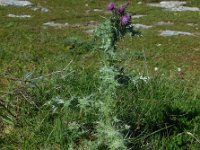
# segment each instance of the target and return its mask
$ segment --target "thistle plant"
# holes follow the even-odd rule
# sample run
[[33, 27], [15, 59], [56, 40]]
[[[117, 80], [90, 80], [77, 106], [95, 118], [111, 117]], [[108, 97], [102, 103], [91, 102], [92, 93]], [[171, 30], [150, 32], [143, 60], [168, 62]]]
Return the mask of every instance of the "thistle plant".
[[100, 77], [101, 83], [99, 89], [100, 94], [99, 99], [101, 103], [99, 118], [99, 122], [97, 128], [97, 134], [99, 138], [98, 145], [104, 145], [110, 149], [115, 150], [122, 149], [120, 150], [127, 149], [125, 145], [124, 139], [122, 135], [118, 129], [113, 125], [115, 121], [114, 119], [115, 117], [112, 112], [115, 105], [115, 101], [113, 97], [116, 95], [116, 88], [119, 84], [115, 77], [120, 73], [116, 67], [115, 63], [115, 54], [117, 49], [116, 45], [117, 41], [123, 38], [125, 34], [129, 32], [133, 35], [131, 24], [131, 16], [126, 11], [128, 4], [128, 2], [117, 8], [114, 3], [108, 3], [107, 9], [112, 12], [112, 16], [99, 26], [96, 30], [95, 35], [95, 40], [100, 43], [100, 47], [103, 51], [103, 66], [100, 70], [100, 74], [99, 79]]

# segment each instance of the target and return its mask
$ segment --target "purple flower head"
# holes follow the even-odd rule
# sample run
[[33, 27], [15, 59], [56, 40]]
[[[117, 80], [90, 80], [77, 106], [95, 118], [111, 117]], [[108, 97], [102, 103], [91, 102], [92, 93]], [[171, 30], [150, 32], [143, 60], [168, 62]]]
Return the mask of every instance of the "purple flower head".
[[120, 14], [124, 14], [125, 10], [125, 7], [121, 6], [118, 11], [119, 11]]
[[109, 3], [107, 7], [108, 10], [113, 11], [115, 8], [115, 4], [113, 3]]
[[124, 14], [125, 10], [127, 7], [129, 3], [127, 3], [123, 4], [121, 7], [120, 5], [119, 12], [120, 14]]
[[121, 17], [121, 23], [122, 25], [126, 25], [130, 22], [131, 18], [129, 15], [125, 15]]

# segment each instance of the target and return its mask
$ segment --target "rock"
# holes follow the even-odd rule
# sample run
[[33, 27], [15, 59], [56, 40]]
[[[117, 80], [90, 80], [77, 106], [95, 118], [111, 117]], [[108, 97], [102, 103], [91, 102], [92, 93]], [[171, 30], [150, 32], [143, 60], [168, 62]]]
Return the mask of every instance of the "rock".
[[147, 15], [132, 15], [131, 17], [132, 19], [136, 18], [140, 18], [145, 16]]
[[67, 23], [62, 23], [64, 24], [60, 23], [51, 22], [47, 22], [42, 25], [51, 27], [60, 28], [61, 28], [69, 26], [69, 24]]
[[28, 6], [32, 5], [32, 3], [28, 1], [16, 0], [0, 0], [0, 5], [5, 6], [11, 5], [16, 6]]
[[141, 24], [132, 24], [130, 25], [136, 28], [138, 28], [147, 29], [152, 28], [152, 26], [149, 26]]
[[172, 36], [183, 35], [192, 36], [193, 34], [189, 32], [176, 31], [168, 30], [164, 30], [166, 31], [161, 31], [160, 35], [163, 36]]
[[159, 3], [147, 3], [148, 6], [151, 6], [164, 8], [170, 11], [200, 11], [200, 9], [197, 7], [192, 7], [182, 6], [186, 4], [186, 2], [176, 1], [162, 1]]
[[9, 14], [6, 16], [13, 18], [31, 18], [31, 16], [29, 15], [17, 15], [13, 14]]

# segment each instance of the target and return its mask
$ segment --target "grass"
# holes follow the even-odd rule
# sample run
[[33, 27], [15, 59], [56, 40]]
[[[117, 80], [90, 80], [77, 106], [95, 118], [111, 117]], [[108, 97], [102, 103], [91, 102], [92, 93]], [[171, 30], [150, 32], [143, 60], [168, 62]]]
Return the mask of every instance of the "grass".
[[[69, 27], [58, 29], [50, 28], [44, 28], [42, 24], [49, 21], [61, 22], [67, 22], [71, 24], [83, 24], [92, 20], [101, 23], [109, 14], [94, 12], [87, 14], [87, 10], [96, 8], [100, 9], [105, 8], [107, 1], [64, 1], [60, 0], [52, 1], [31, 0], [33, 2], [49, 8], [50, 12], [44, 13], [33, 11], [29, 8], [7, 7], [0, 7], [0, 27], [0, 98], [0, 149], [108, 149], [112, 144], [101, 136], [106, 134], [105, 129], [107, 129], [107, 135], [117, 144], [115, 137], [121, 138], [128, 149], [199, 149], [200, 132], [200, 117], [199, 104], [200, 100], [199, 59], [200, 46], [199, 39], [199, 31], [200, 25], [199, 12], [171, 12], [156, 8], [137, 4], [136, 0], [130, 2], [129, 10], [135, 14], [147, 15], [142, 18], [134, 19], [133, 22], [154, 26], [150, 29], [146, 30], [137, 29], [142, 32], [143, 37], [126, 38], [118, 44], [118, 54], [121, 60], [120, 65], [125, 68], [125, 73], [135, 77], [133, 82], [126, 86], [117, 87], [116, 94], [112, 95], [113, 99], [112, 112], [112, 126], [99, 126], [99, 100], [103, 99], [99, 89], [101, 82], [98, 69], [102, 66], [102, 54], [97, 50], [93, 50], [87, 45], [82, 45], [78, 47], [65, 41], [71, 37], [78, 37], [84, 41], [88, 41], [92, 38], [83, 31], [90, 28], [86, 26], [76, 27]], [[168, 29], [191, 32], [198, 36], [159, 37], [159, 31]], [[6, 17], [8, 13], [19, 14], [30, 14], [34, 17], [28, 19], [19, 19]], [[160, 21], [171, 21], [174, 25], [157, 26], [153, 24]], [[190, 6], [200, 6], [199, 2], [192, 0], [188, 2]], [[138, 79], [140, 75], [151, 77], [147, 82]], [[197, 24], [193, 27], [186, 24], [188, 23]], [[154, 67], [158, 67], [158, 71], [154, 71]], [[119, 4], [125, 1], [115, 1]], [[176, 70], [180, 67], [181, 71]]]

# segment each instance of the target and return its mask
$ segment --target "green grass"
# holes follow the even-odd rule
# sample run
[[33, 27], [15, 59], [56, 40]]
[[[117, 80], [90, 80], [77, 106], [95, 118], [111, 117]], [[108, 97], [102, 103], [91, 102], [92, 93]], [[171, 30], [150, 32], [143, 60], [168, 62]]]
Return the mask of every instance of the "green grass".
[[[101, 81], [99, 77], [99, 69], [102, 65], [102, 54], [97, 50], [93, 50], [87, 45], [81, 45], [77, 48], [65, 41], [72, 37], [78, 37], [84, 41], [90, 41], [92, 37], [83, 31], [90, 28], [86, 26], [55, 29], [50, 27], [44, 28], [41, 24], [50, 21], [73, 24], [83, 24], [92, 20], [99, 22], [105, 21], [103, 17], [109, 17], [109, 14], [94, 12], [87, 14], [87, 10], [96, 8], [104, 9], [107, 3], [106, 1], [76, 1], [50, 0], [44, 1], [32, 0], [32, 2], [40, 4], [51, 11], [47, 13], [35, 12], [29, 8], [7, 7], [0, 7], [0, 75], [0, 149], [108, 149], [109, 145], [99, 134], [102, 129], [97, 127], [99, 115], [99, 101], [102, 97], [99, 88]], [[133, 20], [133, 22], [154, 26], [147, 30], [137, 29], [142, 32], [142, 37], [127, 37], [118, 43], [118, 53], [120, 60], [119, 65], [125, 68], [126, 73], [135, 77], [141, 75], [150, 77], [148, 83], [140, 80], [127, 86], [119, 86], [113, 96], [114, 101], [112, 107], [113, 111], [111, 116], [116, 120], [112, 124], [123, 136], [125, 145], [131, 149], [200, 149], [200, 131], [200, 113], [199, 109], [200, 103], [200, 82], [199, 78], [200, 58], [199, 28], [200, 28], [199, 12], [170, 12], [157, 8], [140, 5], [135, 0], [130, 2], [129, 10], [135, 14], [147, 15], [142, 18]], [[186, 36], [164, 37], [159, 36], [159, 31], [168, 29], [191, 32], [197, 36]], [[8, 18], [7, 13], [20, 14], [30, 14], [33, 18], [25, 19]], [[170, 21], [175, 25], [157, 26], [153, 24], [160, 21]], [[193, 6], [200, 6], [199, 2], [191, 0], [188, 5]], [[109, 134], [116, 134], [112, 129], [108, 129]], [[195, 27], [188, 26], [187, 23], [195, 23]], [[154, 71], [154, 67], [158, 67], [158, 71]], [[120, 4], [125, 1], [115, 1]], [[180, 67], [182, 72], [176, 71]], [[99, 141], [104, 144], [98, 145]]]

